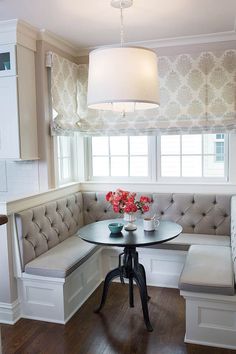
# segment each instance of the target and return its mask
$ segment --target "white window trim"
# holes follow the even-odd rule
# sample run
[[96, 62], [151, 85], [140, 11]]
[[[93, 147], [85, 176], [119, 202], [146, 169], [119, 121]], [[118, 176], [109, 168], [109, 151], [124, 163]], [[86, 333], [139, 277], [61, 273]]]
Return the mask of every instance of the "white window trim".
[[162, 177], [160, 174], [161, 169], [160, 152], [160, 136], [150, 136], [148, 140], [148, 169], [149, 176], [147, 177], [93, 177], [92, 174], [92, 146], [90, 137], [84, 138], [84, 172], [80, 180], [90, 183], [127, 183], [136, 184], [141, 183], [152, 184], [169, 185], [176, 184], [174, 185], [192, 184], [207, 185], [232, 184], [236, 183], [236, 162], [231, 157], [229, 153], [231, 151], [235, 151], [236, 147], [236, 134], [229, 134], [225, 140], [225, 154], [227, 158], [225, 160], [225, 177], [198, 177], [200, 178], [192, 177]]
[[[156, 183], [166, 184], [220, 184], [224, 184], [229, 183], [230, 179], [229, 162], [229, 151], [234, 151], [230, 149], [229, 150], [230, 138], [229, 134], [225, 134], [225, 156], [224, 173], [224, 177], [183, 177], [182, 176], [178, 177], [162, 177], [161, 174], [161, 136], [157, 136], [157, 161], [158, 159], [157, 168], [157, 178]], [[182, 153], [182, 144], [180, 144], [180, 154], [183, 154]], [[203, 155], [197, 154], [191, 154], [194, 155], [202, 156]], [[179, 154], [176, 154], [176, 156], [179, 156]], [[179, 167], [182, 169], [182, 166]], [[174, 156], [174, 153], [173, 155], [170, 156]]]
[[[148, 176], [137, 176], [139, 177], [133, 176], [128, 177], [124, 176], [93, 176], [92, 173], [92, 137], [88, 137], [84, 139], [85, 143], [85, 149], [87, 153], [88, 158], [84, 160], [88, 162], [87, 166], [87, 170], [85, 173], [85, 177], [87, 177], [86, 181], [97, 182], [117, 182], [126, 183], [131, 182], [136, 183], [145, 182], [147, 183], [152, 181], [153, 169], [151, 162], [152, 157], [152, 153], [151, 149], [153, 150], [152, 145], [151, 147], [150, 139], [148, 139], [148, 155], [147, 153], [148, 161]], [[110, 167], [110, 160], [109, 162], [109, 169]], [[109, 155], [109, 160], [110, 158], [110, 153]]]
[[57, 187], [69, 184], [70, 183], [77, 182], [78, 180], [78, 158], [77, 160], [78, 152], [78, 146], [77, 137], [75, 136], [70, 137], [70, 146], [71, 150], [70, 163], [70, 175], [68, 178], [60, 179], [59, 163], [58, 162], [59, 158], [58, 153], [58, 140], [56, 135], [54, 138], [53, 136], [54, 146], [54, 150], [55, 152], [54, 157], [55, 175], [55, 179], [56, 185]]

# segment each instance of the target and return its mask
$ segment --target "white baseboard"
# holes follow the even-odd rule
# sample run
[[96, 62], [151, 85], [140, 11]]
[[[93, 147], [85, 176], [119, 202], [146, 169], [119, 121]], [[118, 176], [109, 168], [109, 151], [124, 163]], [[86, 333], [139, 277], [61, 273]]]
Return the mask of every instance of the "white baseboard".
[[233, 346], [225, 344], [221, 344], [213, 342], [204, 341], [194, 340], [194, 341], [190, 339], [187, 339], [185, 334], [184, 342], [187, 343], [192, 344], [196, 344], [206, 346], [222, 348], [227, 349], [235, 350], [236, 348], [235, 346]]
[[20, 319], [21, 315], [21, 308], [19, 300], [17, 300], [12, 303], [5, 303], [1, 302], [0, 305], [0, 323], [9, 324], [14, 324]]

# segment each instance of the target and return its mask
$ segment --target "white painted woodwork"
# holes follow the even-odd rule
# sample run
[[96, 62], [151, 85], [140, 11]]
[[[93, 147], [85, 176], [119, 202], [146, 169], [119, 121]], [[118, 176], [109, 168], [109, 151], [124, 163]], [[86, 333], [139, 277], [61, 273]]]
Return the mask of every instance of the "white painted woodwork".
[[[146, 271], [147, 283], [148, 285], [155, 286], [174, 288], [178, 288], [178, 281], [184, 265], [187, 252], [185, 251], [169, 250], [149, 248], [137, 248], [139, 256], [139, 262], [144, 265]], [[122, 248], [114, 248], [108, 247], [104, 249], [102, 254], [103, 270], [103, 276], [104, 278], [108, 271], [118, 266], [118, 255], [122, 252]]]
[[19, 132], [18, 109], [17, 84], [17, 76], [10, 76], [8, 77], [0, 77], [0, 105], [1, 109], [0, 116], [0, 158], [20, 158], [20, 145]]
[[21, 317], [65, 324], [82, 305], [97, 287], [98, 287], [102, 280], [100, 249], [97, 252], [65, 279], [59, 278], [54, 278], [35, 276], [24, 273], [22, 275], [18, 280], [18, 288], [21, 306]]
[[185, 342], [217, 347], [236, 349], [236, 295], [232, 296], [228, 296], [211, 294], [181, 291], [180, 294], [186, 299], [186, 329]]
[[9, 45], [10, 44], [6, 45], [1, 45], [0, 48], [0, 54], [3, 53], [9, 53], [10, 55], [10, 60], [11, 66], [9, 70], [0, 70], [0, 77], [3, 76], [12, 76], [17, 74], [16, 71], [16, 61], [15, 46], [13, 45]]
[[[0, 158], [4, 159], [25, 160], [33, 160], [38, 159], [37, 123], [36, 100], [35, 65], [35, 53], [32, 49], [16, 44], [0, 45], [0, 52], [10, 51], [11, 70], [0, 71], [0, 105], [1, 109], [0, 114]], [[3, 35], [0, 31], [0, 40]]]

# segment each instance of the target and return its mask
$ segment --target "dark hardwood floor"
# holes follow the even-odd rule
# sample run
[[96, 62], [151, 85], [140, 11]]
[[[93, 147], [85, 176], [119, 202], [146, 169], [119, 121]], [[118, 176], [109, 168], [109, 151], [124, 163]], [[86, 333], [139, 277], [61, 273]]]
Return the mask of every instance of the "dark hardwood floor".
[[118, 354], [209, 354], [232, 354], [236, 351], [195, 345], [184, 345], [185, 324], [184, 301], [180, 296], [177, 289], [149, 287], [149, 294], [151, 298], [149, 305], [150, 318], [155, 330], [151, 333], [147, 333], [143, 320], [139, 296], [135, 286], [135, 308], [128, 308], [128, 287], [114, 282], [110, 289], [106, 305], [100, 314], [93, 313], [93, 309], [98, 305], [101, 293], [101, 286], [97, 289], [81, 308], [65, 326], [57, 324], [22, 319], [13, 326], [1, 324], [2, 354]]

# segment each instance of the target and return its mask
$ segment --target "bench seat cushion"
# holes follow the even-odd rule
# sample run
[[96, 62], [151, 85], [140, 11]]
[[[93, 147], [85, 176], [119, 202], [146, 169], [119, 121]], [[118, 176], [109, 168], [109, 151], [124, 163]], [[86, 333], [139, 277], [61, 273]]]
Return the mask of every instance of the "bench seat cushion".
[[231, 248], [222, 246], [195, 245], [190, 247], [182, 273], [180, 277], [179, 285], [179, 289], [188, 291], [210, 293], [226, 295], [234, 295], [234, 276], [231, 253]]
[[198, 234], [181, 233], [179, 236], [172, 240], [168, 242], [155, 246], [150, 246], [152, 247], [164, 249], [186, 250], [188, 250], [191, 245], [201, 245], [222, 246], [226, 246], [230, 247], [230, 236], [220, 235]]
[[41, 255], [25, 265], [25, 272], [31, 274], [41, 276], [49, 277], [64, 278], [74, 271], [78, 267], [83, 263], [94, 253], [99, 249], [99, 247], [81, 240], [79, 236], [75, 235], [68, 238], [56, 246]]

